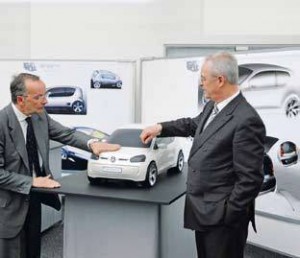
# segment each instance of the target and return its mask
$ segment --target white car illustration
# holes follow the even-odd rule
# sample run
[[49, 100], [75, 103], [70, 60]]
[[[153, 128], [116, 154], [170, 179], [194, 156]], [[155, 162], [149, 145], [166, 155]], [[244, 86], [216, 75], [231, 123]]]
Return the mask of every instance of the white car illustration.
[[272, 64], [257, 63], [239, 64], [239, 84], [242, 91], [247, 100], [256, 108], [282, 108], [286, 116], [291, 118], [296, 117], [300, 114], [300, 90], [298, 86], [298, 79], [294, 73], [288, 68]]
[[[266, 159], [264, 159], [265, 174], [265, 178], [261, 193], [256, 200], [256, 210], [266, 214], [272, 214], [282, 218], [288, 218], [294, 220], [296, 220], [298, 224], [300, 220], [300, 192], [299, 188], [300, 176], [299, 150], [297, 145], [292, 141], [274, 138], [275, 140], [266, 149], [270, 148], [268, 152], [269, 161], [266, 165]], [[265, 172], [269, 170], [270, 172]]]
[[100, 88], [121, 89], [122, 85], [122, 81], [118, 75], [110, 71], [102, 70], [96, 70], [92, 73], [91, 84], [91, 88], [100, 89]]
[[116, 152], [109, 152], [103, 153], [98, 157], [93, 157], [88, 162], [88, 168], [87, 172], [88, 178], [91, 183], [96, 183], [105, 179], [115, 179], [128, 180], [142, 183], [146, 187], [151, 187], [155, 185], [158, 176], [161, 172], [172, 169], [177, 172], [182, 172], [184, 164], [184, 157], [182, 149], [176, 137], [158, 138], [154, 138], [150, 143], [146, 145], [141, 142], [140, 137], [142, 130], [145, 126], [140, 124], [135, 124], [115, 130], [107, 139], [107, 142], [120, 144], [122, 146], [120, 150]]
[[47, 102], [48, 102], [45, 106], [45, 108], [49, 114], [71, 113], [76, 114], [86, 114], [86, 107], [85, 102], [83, 98], [83, 93], [82, 88], [75, 86], [56, 86], [54, 87], [48, 88], [46, 94]]
[[[289, 69], [288, 68], [273, 64], [259, 63], [247, 63], [238, 65], [239, 75], [238, 83], [243, 94], [252, 106], [257, 109], [269, 109], [280, 108], [287, 118], [294, 118], [300, 116], [300, 89], [298, 84], [299, 80], [296, 73]], [[208, 101], [204, 96], [201, 84], [198, 89], [198, 105], [200, 112], [204, 106]]]

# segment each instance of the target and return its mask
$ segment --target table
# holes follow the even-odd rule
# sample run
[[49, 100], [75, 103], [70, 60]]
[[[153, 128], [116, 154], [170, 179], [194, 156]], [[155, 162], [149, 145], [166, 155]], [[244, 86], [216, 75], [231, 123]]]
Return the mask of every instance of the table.
[[149, 189], [140, 187], [135, 184], [126, 184], [122, 182], [109, 182], [99, 185], [90, 185], [85, 171], [59, 179], [62, 187], [55, 189], [42, 189], [36, 188], [35, 191], [51, 193], [65, 194], [64, 209], [64, 258], [115, 258], [119, 257], [126, 258], [169, 258], [196, 257], [196, 250], [193, 232], [183, 228], [183, 215], [184, 197], [186, 189], [186, 177], [187, 171], [186, 166], [182, 174], [166, 173], [159, 176], [157, 184]]

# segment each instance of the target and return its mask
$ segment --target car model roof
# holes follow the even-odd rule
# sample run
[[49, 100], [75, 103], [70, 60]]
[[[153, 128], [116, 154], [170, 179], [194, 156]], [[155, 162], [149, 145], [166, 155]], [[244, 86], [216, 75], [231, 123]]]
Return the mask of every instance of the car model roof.
[[81, 89], [81, 87], [68, 85], [60, 85], [56, 86], [48, 87], [46, 90], [54, 89], [67, 88]]
[[135, 124], [126, 124], [128, 125], [121, 126], [115, 129], [143, 129], [148, 126], [145, 124], [137, 123], [133, 123]]
[[113, 74], [115, 73], [107, 70], [96, 70], [93, 72], [105, 73], [109, 73]]
[[288, 68], [273, 64], [259, 63], [247, 63], [243, 64], [240, 64], [239, 67], [242, 67], [247, 68], [253, 70], [280, 70], [289, 71], [289, 69]]

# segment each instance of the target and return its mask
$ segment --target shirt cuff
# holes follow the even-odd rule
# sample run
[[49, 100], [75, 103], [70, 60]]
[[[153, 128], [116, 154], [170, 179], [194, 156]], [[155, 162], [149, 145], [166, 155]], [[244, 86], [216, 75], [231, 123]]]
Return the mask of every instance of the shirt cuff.
[[87, 145], [89, 149], [91, 149], [90, 146], [91, 144], [95, 142], [99, 142], [100, 140], [96, 138], [94, 138], [89, 140], [88, 139]]

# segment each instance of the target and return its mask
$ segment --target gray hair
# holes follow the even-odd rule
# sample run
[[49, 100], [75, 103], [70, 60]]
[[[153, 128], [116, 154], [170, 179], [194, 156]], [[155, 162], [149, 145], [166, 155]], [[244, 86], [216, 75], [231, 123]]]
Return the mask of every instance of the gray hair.
[[238, 84], [238, 64], [236, 58], [231, 54], [227, 52], [220, 52], [206, 57], [205, 62], [209, 62], [212, 64], [211, 68], [211, 72], [213, 75], [218, 76], [222, 75], [226, 77], [228, 82], [231, 84]]
[[37, 76], [32, 74], [25, 73], [21, 73], [13, 77], [13, 79], [10, 85], [11, 99], [14, 104], [18, 103], [17, 102], [17, 96], [22, 96], [26, 94], [27, 90], [25, 85], [25, 81], [27, 80], [38, 81], [41, 79]]

